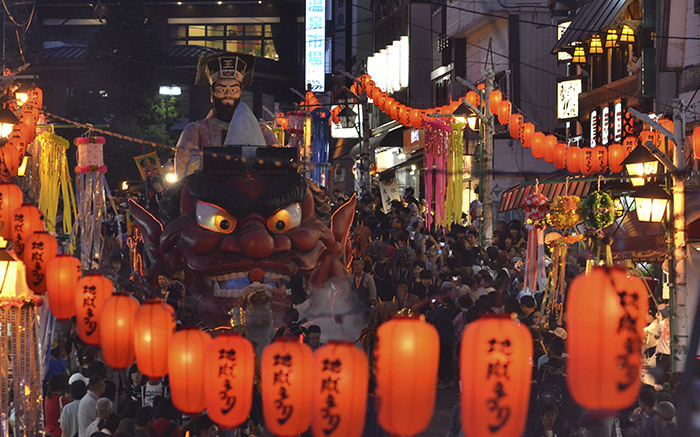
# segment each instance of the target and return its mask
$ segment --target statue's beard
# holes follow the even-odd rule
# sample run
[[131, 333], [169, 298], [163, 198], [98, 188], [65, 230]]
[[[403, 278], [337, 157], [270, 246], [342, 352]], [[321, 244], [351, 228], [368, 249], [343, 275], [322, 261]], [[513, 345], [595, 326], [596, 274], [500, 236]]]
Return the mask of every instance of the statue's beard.
[[228, 123], [232, 118], [240, 99], [234, 99], [234, 103], [233, 105], [223, 102], [221, 98], [213, 97], [213, 104], [216, 118]]

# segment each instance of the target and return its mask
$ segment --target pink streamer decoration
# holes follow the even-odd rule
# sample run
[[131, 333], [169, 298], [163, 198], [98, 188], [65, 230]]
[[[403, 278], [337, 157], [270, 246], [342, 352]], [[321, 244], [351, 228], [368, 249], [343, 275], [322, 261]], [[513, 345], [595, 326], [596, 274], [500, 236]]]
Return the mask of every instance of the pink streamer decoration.
[[[424, 122], [426, 130], [425, 163], [426, 161], [426, 201], [427, 205], [426, 218], [426, 225], [429, 229], [436, 228], [444, 228], [446, 220], [445, 215], [446, 188], [447, 176], [446, 174], [449, 149], [449, 134], [451, 131], [451, 125], [436, 119], [431, 119]], [[433, 185], [433, 176], [435, 179], [435, 185]], [[433, 207], [433, 199], [435, 199], [435, 204]], [[432, 216], [434, 211], [434, 221]]]

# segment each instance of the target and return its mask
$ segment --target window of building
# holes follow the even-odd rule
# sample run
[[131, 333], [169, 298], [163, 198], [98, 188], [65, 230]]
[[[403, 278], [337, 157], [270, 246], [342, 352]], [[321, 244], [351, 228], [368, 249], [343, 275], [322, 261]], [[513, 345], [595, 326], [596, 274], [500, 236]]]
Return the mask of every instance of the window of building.
[[272, 24], [176, 24], [170, 26], [171, 41], [177, 45], [198, 45], [220, 50], [243, 53], [275, 60], [280, 60], [274, 42]]

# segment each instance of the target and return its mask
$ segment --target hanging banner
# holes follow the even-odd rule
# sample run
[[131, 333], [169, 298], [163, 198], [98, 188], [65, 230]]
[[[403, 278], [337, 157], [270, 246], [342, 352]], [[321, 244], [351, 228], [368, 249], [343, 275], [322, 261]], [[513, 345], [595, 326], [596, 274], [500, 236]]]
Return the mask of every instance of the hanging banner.
[[158, 157], [155, 151], [150, 153], [134, 157], [134, 159], [139, 170], [140, 175], [144, 181], [148, 178], [160, 175], [161, 171], [161, 165]]
[[394, 173], [392, 172], [384, 177], [380, 176], [380, 180], [379, 187], [382, 200], [383, 208], [384, 212], [387, 213], [390, 211], [391, 205], [392, 200], [401, 200], [398, 184]]

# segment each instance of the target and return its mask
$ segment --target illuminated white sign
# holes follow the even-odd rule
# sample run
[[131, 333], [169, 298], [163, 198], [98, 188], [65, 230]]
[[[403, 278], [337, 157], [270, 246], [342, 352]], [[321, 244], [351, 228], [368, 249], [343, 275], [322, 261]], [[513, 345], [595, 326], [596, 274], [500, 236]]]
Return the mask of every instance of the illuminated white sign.
[[602, 108], [602, 119], [601, 123], [602, 131], [602, 144], [607, 146], [609, 137], [610, 115], [610, 111], [608, 106]]
[[[598, 124], [597, 111], [593, 110], [595, 111], [591, 111], [590, 116], [590, 132], [593, 133], [597, 132], [598, 128]], [[594, 147], [597, 145], [595, 136], [591, 133], [590, 147]]]
[[622, 141], [622, 104], [619, 102], [614, 105], [614, 142], [618, 142]]
[[403, 36], [399, 40], [395, 41], [390, 45], [376, 53], [367, 60], [367, 70], [377, 86], [383, 91], [390, 94], [408, 86], [409, 74], [409, 41], [408, 36]]
[[311, 85], [311, 91], [316, 92], [325, 92], [325, 0], [306, 0], [305, 33], [305, 85]]
[[557, 87], [557, 116], [559, 120], [564, 120], [578, 117], [579, 113], [579, 104], [578, 97], [582, 90], [582, 83], [580, 78], [558, 82]]
[[[571, 23], [571, 21], [566, 21], [568, 22], [563, 22], [558, 24], [557, 28], [558, 38], [556, 39], [560, 40], [567, 29]], [[568, 61], [572, 59], [572, 55], [564, 50], [560, 49], [557, 53], [557, 57], [558, 61]]]

